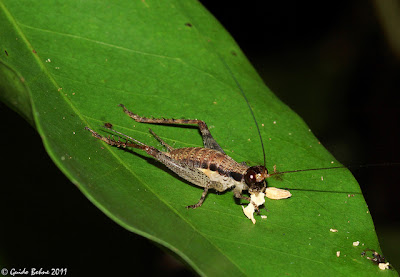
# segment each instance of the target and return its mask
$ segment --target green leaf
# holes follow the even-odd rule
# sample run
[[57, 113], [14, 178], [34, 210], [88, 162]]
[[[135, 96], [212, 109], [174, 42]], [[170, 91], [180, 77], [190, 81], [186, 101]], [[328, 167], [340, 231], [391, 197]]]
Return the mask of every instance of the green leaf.
[[[140, 150], [126, 151], [108, 146], [92, 137], [83, 127], [88, 126], [100, 132], [103, 122], [112, 122], [114, 128], [147, 144], [159, 147], [148, 131], [149, 126], [162, 138], [175, 147], [202, 146], [201, 137], [196, 129], [138, 124], [125, 115], [117, 105], [122, 103], [139, 115], [170, 118], [197, 118], [206, 121], [214, 136], [225, 152], [236, 160], [260, 165], [264, 160], [257, 129], [249, 108], [241, 92], [242, 88], [260, 126], [269, 168], [276, 164], [278, 171], [335, 166], [339, 164], [315, 138], [304, 122], [269, 91], [234, 41], [215, 19], [196, 1], [119, 1], [117, 5], [112, 1], [21, 1], [1, 0], [0, 5], [1, 47], [0, 60], [1, 99], [35, 125], [51, 158], [70, 180], [101, 210], [124, 228], [148, 238], [174, 251], [201, 275], [282, 275], [286, 274], [371, 275], [381, 272], [375, 264], [360, 255], [366, 247], [380, 251], [372, 220], [358, 184], [347, 170], [311, 171], [284, 175], [284, 180], [268, 180], [270, 186], [289, 188], [294, 196], [286, 200], [266, 200], [268, 219], [258, 217], [255, 226], [245, 217], [229, 191], [220, 195], [210, 192], [201, 208], [188, 211], [185, 206], [196, 203], [203, 190], [183, 181]], [[353, 246], [353, 241], [360, 241], [360, 247]], [[389, 270], [388, 275], [396, 275], [395, 270]]]

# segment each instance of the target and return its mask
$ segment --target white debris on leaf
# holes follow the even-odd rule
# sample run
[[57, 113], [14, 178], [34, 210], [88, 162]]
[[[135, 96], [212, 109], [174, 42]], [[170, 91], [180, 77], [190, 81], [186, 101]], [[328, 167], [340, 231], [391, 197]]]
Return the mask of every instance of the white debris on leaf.
[[[250, 219], [255, 225], [256, 221], [254, 217], [255, 208], [253, 204], [254, 203], [249, 203], [247, 207], [245, 208], [242, 206], [244, 214], [246, 215], [246, 217]], [[263, 193], [258, 193], [257, 195], [254, 193], [252, 193], [251, 196], [251, 201], [255, 203], [258, 206], [260, 206], [264, 204], [265, 202], [265, 194]]]
[[340, 251], [337, 251], [336, 254], [337, 257], [341, 256], [340, 255]]
[[273, 187], [268, 187], [265, 192], [265, 196], [269, 198], [270, 199], [276, 199], [274, 200], [284, 199], [288, 198], [292, 196], [290, 192], [287, 190], [285, 190]]
[[256, 221], [254, 217], [254, 213], [255, 209], [254, 205], [250, 203], [245, 209], [244, 206], [242, 206], [244, 214], [246, 215], [246, 217], [250, 219], [255, 225]]
[[355, 241], [354, 243], [353, 241], [353, 246], [357, 246], [361, 243], [359, 241]]
[[335, 229], [330, 228], [330, 231], [333, 232], [339, 232], [337, 231], [339, 230]]
[[384, 270], [389, 269], [389, 262], [385, 263], [379, 263], [378, 265], [379, 269]]
[[268, 217], [265, 215], [261, 215], [262, 220], [263, 219], [266, 219]]
[[[257, 205], [257, 208], [265, 203], [265, 197], [272, 199], [278, 200], [279, 199], [284, 199], [288, 198], [292, 196], [290, 192], [287, 190], [280, 189], [273, 187], [268, 187], [265, 192], [266, 193], [251, 193], [250, 196], [252, 203], [249, 203], [247, 207], [246, 208], [242, 206], [244, 214], [246, 215], [246, 217], [250, 219], [255, 225], [256, 221], [254, 217], [255, 208], [253, 204], [253, 203]], [[260, 216], [264, 219], [268, 217], [265, 216]]]

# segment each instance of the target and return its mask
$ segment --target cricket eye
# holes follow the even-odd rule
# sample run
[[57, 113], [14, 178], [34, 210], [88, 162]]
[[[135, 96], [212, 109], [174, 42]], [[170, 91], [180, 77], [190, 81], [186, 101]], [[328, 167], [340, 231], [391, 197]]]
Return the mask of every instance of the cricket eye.
[[254, 170], [250, 169], [246, 172], [245, 177], [245, 181], [247, 185], [252, 185], [256, 183], [256, 172]]

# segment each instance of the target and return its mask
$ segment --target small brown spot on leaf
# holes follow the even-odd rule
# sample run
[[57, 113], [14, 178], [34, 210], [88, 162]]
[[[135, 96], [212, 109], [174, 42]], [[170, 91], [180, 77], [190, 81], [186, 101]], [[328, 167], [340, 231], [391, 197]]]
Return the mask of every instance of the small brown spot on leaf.
[[35, 54], [37, 54], [36, 50], [34, 49], [31, 51]]
[[192, 27], [192, 24], [188, 22], [184, 24], [186, 25], [184, 26], [191, 27]]
[[5, 53], [7, 57], [8, 55], [8, 53], [5, 49]]

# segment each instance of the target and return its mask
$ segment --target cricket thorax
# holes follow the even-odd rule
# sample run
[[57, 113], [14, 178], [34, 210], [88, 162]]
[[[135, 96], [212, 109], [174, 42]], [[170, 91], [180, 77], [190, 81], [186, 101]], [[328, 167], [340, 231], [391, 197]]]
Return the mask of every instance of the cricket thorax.
[[196, 168], [205, 174], [212, 181], [220, 183], [224, 186], [214, 188], [217, 190], [222, 191], [233, 186], [242, 185], [243, 177], [249, 167], [238, 163], [227, 155], [216, 150], [207, 148], [178, 148], [180, 149], [175, 149], [168, 153], [175, 160], [185, 163], [192, 167]]

